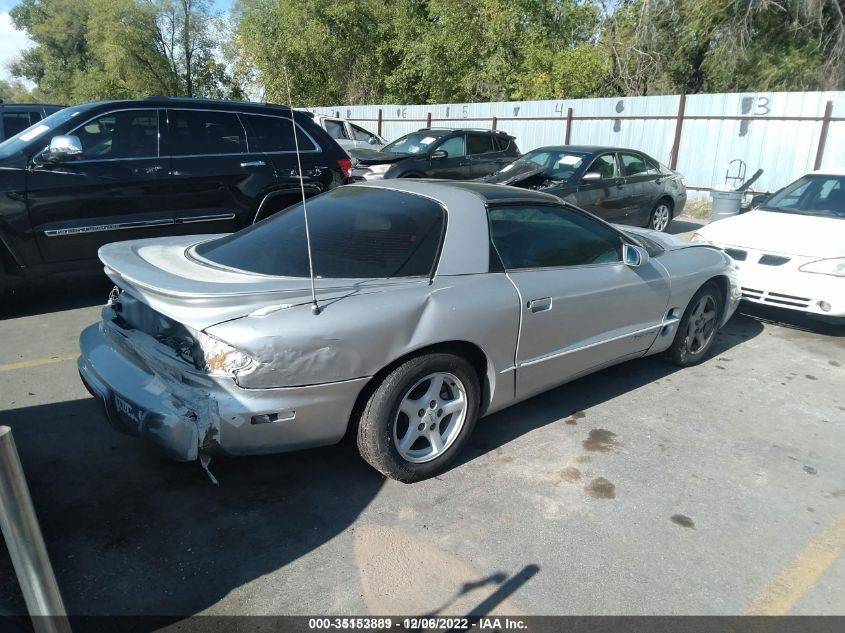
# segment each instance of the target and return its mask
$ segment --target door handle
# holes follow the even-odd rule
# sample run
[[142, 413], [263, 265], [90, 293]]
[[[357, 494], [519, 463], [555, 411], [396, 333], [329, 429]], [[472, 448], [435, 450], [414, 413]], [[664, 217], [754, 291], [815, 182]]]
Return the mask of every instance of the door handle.
[[625, 181], [621, 179], [615, 181], [615, 183], [617, 188], [622, 188], [625, 183]]
[[265, 161], [261, 160], [256, 160], [252, 161], [248, 161], [240, 163], [240, 168], [258, 167], [262, 167], [266, 165]]
[[470, 166], [471, 164], [471, 162], [463, 162], [458, 164], [460, 165], [458, 166]]
[[552, 303], [551, 297], [536, 299], [528, 301], [527, 306], [531, 311], [533, 313], [544, 311], [551, 309]]

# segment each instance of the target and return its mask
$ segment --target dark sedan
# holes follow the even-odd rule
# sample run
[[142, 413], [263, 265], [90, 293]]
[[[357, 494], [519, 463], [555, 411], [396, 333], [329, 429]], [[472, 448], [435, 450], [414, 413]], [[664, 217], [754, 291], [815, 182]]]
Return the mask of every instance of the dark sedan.
[[687, 199], [686, 188], [682, 176], [644, 153], [631, 149], [590, 146], [556, 146], [539, 148], [527, 153], [495, 174], [482, 178], [483, 181], [542, 191], [553, 194], [610, 222], [648, 227], [660, 231], [665, 231], [672, 219], [682, 212]]

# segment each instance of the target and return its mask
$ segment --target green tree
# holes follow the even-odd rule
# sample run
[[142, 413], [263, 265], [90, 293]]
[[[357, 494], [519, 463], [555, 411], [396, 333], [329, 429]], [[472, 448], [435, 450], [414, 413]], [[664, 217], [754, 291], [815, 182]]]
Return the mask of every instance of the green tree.
[[36, 45], [24, 53], [11, 67], [13, 75], [34, 81], [43, 93], [53, 100], [69, 103], [108, 98], [134, 98], [148, 95], [221, 96], [243, 96], [239, 87], [232, 82], [225, 64], [218, 60], [220, 18], [212, 12], [210, 0], [24, 0], [10, 12], [15, 28], [25, 30]]

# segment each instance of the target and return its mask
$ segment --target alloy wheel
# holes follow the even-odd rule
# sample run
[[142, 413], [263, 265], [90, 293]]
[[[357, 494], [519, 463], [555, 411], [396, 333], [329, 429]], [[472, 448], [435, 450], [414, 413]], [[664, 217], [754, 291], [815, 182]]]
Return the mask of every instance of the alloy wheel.
[[437, 372], [428, 375], [415, 383], [403, 396], [393, 422], [393, 438], [397, 452], [404, 460], [414, 463], [423, 463], [435, 459], [447, 451], [459, 436], [466, 420], [467, 408], [466, 389], [460, 380], [453, 374], [446, 372]]
[[687, 329], [687, 348], [690, 353], [697, 354], [706, 348], [716, 331], [717, 317], [717, 302], [711, 294], [704, 294], [700, 299], [690, 314]]
[[669, 204], [661, 203], [655, 209], [653, 213], [652, 224], [652, 229], [659, 231], [665, 231], [668, 226], [671, 219], [671, 211], [668, 205]]

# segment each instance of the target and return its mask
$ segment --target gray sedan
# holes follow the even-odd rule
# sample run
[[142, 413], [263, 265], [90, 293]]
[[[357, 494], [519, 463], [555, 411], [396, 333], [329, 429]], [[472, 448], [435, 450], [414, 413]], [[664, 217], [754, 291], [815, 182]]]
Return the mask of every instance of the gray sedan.
[[113, 427], [156, 443], [176, 459], [209, 461], [210, 456], [273, 453], [336, 443], [348, 433], [354, 435], [363, 458], [387, 476], [409, 483], [438, 473], [461, 451], [479, 418], [600, 368], [641, 356], [665, 353], [675, 364], [690, 365], [703, 361], [718, 329], [733, 314], [740, 296], [734, 262], [719, 249], [643, 229], [620, 229], [544, 193], [481, 183], [392, 180], [341, 187], [307, 201], [316, 303], [312, 302], [303, 208], [299, 204], [233, 235], [173, 237], [116, 243], [102, 247], [99, 254], [115, 286], [99, 322], [81, 333], [79, 369], [84, 384], [102, 404]]

